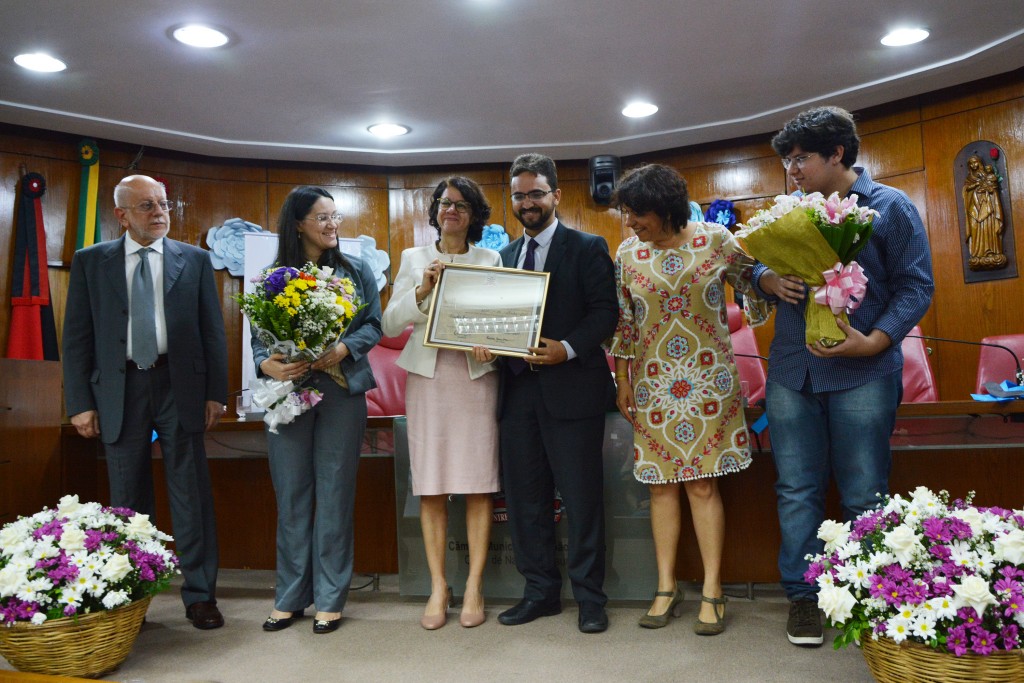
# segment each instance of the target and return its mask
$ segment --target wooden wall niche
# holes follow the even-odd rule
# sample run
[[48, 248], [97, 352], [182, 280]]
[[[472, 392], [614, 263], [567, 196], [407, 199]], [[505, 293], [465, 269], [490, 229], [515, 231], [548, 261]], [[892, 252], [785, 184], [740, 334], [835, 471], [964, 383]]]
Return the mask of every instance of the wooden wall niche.
[[958, 154], [953, 165], [954, 191], [957, 201], [964, 281], [968, 283], [1013, 277], [1017, 277], [1017, 269], [1012, 219], [1012, 205], [1007, 181], [1008, 171], [1005, 155], [998, 144], [984, 139], [967, 144]]

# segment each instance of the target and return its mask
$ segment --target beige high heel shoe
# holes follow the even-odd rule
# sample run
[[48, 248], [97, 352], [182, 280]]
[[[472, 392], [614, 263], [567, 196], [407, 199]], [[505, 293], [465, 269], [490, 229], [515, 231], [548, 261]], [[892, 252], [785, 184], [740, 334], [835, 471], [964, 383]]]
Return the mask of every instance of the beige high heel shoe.
[[465, 609], [465, 595], [463, 598], [463, 609], [460, 615], [459, 621], [461, 626], [467, 628], [473, 628], [483, 624], [486, 618], [483, 604], [478, 612], [467, 612]]
[[447, 610], [451, 607], [452, 601], [452, 589], [448, 586], [444, 611], [437, 615], [426, 615], [422, 616], [420, 622], [422, 627], [427, 630], [436, 630], [444, 626], [447, 620]]

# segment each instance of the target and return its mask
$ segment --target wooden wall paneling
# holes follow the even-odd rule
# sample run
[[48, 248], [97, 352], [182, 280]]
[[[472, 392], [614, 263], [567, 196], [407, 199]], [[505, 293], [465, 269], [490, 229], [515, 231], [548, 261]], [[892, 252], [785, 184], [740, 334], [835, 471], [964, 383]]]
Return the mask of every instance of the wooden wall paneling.
[[78, 162], [77, 149], [73, 146], [80, 137], [49, 130], [9, 124], [0, 122], [0, 149], [5, 154], [17, 154], [61, 160]]
[[[274, 569], [276, 559], [276, 500], [265, 456], [245, 457], [210, 457], [208, 461], [214, 500], [220, 551], [219, 566], [225, 568]], [[397, 573], [397, 532], [395, 516], [386, 512], [394, 509], [394, 482], [393, 459], [385, 457], [362, 457], [358, 471], [354, 518], [355, 540], [355, 571], [366, 573]], [[77, 493], [81, 500], [109, 504], [109, 482], [100, 441], [81, 439], [68, 424], [63, 430], [62, 448], [67, 462], [64, 467], [65, 479], [58, 495]], [[156, 444], [152, 466], [156, 503], [156, 524], [162, 531], [173, 534], [163, 462]], [[207, 435], [208, 444], [224, 432], [214, 432]], [[208, 453], [217, 452], [218, 446], [208, 445]]]
[[780, 188], [785, 188], [785, 172], [777, 156], [772, 156], [722, 164], [687, 168], [683, 173], [687, 181], [690, 199], [702, 204], [707, 204], [717, 199], [735, 200], [762, 197], [772, 197], [781, 193]]
[[921, 120], [920, 101], [915, 97], [905, 99], [857, 111], [855, 117], [858, 133], [862, 139], [866, 136], [889, 129], [919, 124]]
[[432, 190], [446, 177], [457, 175], [465, 176], [482, 186], [491, 185], [506, 185], [509, 164], [451, 166], [440, 168], [429, 168], [415, 167], [396, 169], [390, 169], [388, 176], [388, 189], [417, 189], [428, 188]]
[[[675, 167], [686, 175], [686, 170], [693, 167], [732, 163], [765, 157], [778, 158], [770, 144], [771, 137], [775, 134], [775, 130], [766, 130], [763, 134], [712, 142], [686, 148], [676, 148], [638, 156], [627, 157], [623, 159], [623, 170], [645, 163], [659, 163]], [[785, 121], [779, 121], [780, 127]]]
[[1010, 72], [932, 92], [920, 96], [922, 121], [951, 115], [1024, 97], [1024, 67]]
[[209, 249], [205, 239], [210, 228], [222, 226], [229, 219], [240, 218], [272, 231], [271, 216], [277, 216], [268, 210], [268, 199], [267, 186], [262, 183], [223, 180], [211, 181], [200, 177], [164, 175], [170, 187], [169, 197], [175, 205], [168, 237], [205, 249]]
[[920, 126], [916, 125], [899, 127], [861, 136], [860, 152], [856, 164], [869, 169], [873, 179], [884, 182], [886, 178], [899, 174], [924, 170], [924, 165]]
[[[623, 228], [620, 214], [616, 209], [596, 204], [591, 196], [589, 176], [584, 180], [563, 180], [560, 176], [559, 181], [561, 196], [557, 210], [558, 218], [568, 226], [576, 229], [603, 237], [606, 241], [612, 256], [623, 237]], [[522, 233], [521, 225], [512, 212], [511, 202], [507, 207], [514, 223], [516, 237]]]
[[332, 187], [327, 190], [334, 196], [339, 209], [345, 217], [339, 228], [339, 236], [350, 238], [365, 235], [373, 238], [378, 249], [388, 251], [389, 239], [388, 190], [381, 188], [338, 188]]
[[429, 244], [437, 238], [436, 229], [428, 224], [428, 214], [433, 188], [403, 189], [392, 189], [388, 191], [390, 232], [389, 241], [389, 252], [393, 261], [392, 280], [396, 274], [401, 254], [405, 249]]
[[481, 185], [484, 196], [491, 209], [491, 213], [488, 223], [502, 225], [511, 242], [521, 231], [521, 227], [517, 220], [511, 213], [506, 211], [507, 196], [509, 195], [507, 182], [499, 182], [501, 183]]
[[[365, 166], [280, 162], [268, 162], [266, 168], [266, 182], [270, 184], [279, 184], [288, 185], [285, 194], [295, 186], [306, 185], [341, 188], [368, 188], [387, 189], [387, 176], [380, 168]], [[271, 206], [271, 213], [276, 216], [275, 210]]]
[[107, 473], [105, 467], [99, 464], [102, 454], [102, 443], [98, 438], [88, 439], [80, 437], [72, 425], [66, 423], [61, 425], [60, 432], [61, 468], [59, 497], [66, 495], [78, 495], [81, 502], [101, 502], [109, 500], [106, 493], [101, 494], [101, 490], [105, 492], [109, 489], [106, 482]]
[[67, 290], [70, 278], [70, 268], [50, 268], [48, 271], [50, 287], [51, 305], [53, 312], [59, 351], [63, 359], [63, 350], [62, 341], [64, 316], [66, 309]]
[[[961, 147], [977, 139], [988, 139], [1002, 146], [1009, 161], [1008, 175], [1003, 181], [1009, 184], [1012, 207], [1015, 216], [1024, 216], [1024, 165], [1013, 161], [1024, 159], [1024, 96], [952, 115], [926, 120], [922, 126], [927, 174], [927, 199], [936, 287], [936, 335], [977, 341], [984, 336], [1024, 332], [1017, 303], [1024, 297], [1024, 286], [1019, 278], [964, 284], [956, 198], [960, 188], [954, 187], [953, 162]], [[936, 369], [940, 387], [940, 398], [947, 400], [965, 397], [974, 388], [978, 355], [977, 349], [967, 346], [936, 343], [941, 348]], [[1015, 224], [1015, 239], [1019, 245], [1024, 237], [1024, 220]]]
[[3, 436], [3, 453], [0, 458], [7, 463], [0, 465], [0, 475], [6, 482], [2, 490], [5, 499], [0, 503], [0, 513], [5, 523], [21, 515], [30, 515], [40, 510], [44, 505], [53, 505], [57, 502], [61, 476], [60, 428], [61, 396], [60, 363], [52, 361], [20, 360], [0, 358], [0, 432]]

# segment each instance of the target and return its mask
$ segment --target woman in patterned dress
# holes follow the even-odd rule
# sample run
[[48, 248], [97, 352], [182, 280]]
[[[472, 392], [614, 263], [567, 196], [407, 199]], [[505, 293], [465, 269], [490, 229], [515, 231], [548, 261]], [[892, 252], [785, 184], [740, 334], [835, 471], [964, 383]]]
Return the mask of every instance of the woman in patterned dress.
[[769, 313], [767, 302], [756, 299], [749, 280], [753, 263], [723, 225], [687, 221], [690, 212], [686, 182], [672, 167], [647, 164], [628, 173], [617, 187], [612, 201], [636, 235], [622, 242], [616, 256], [615, 269], [620, 311], [619, 322], [610, 347], [616, 366], [617, 406], [634, 428], [634, 476], [649, 487], [651, 520], [659, 578], [654, 602], [639, 624], [647, 628], [664, 627], [683, 599], [675, 578], [675, 563], [681, 524], [680, 485], [687, 494], [704, 570], [701, 609], [693, 630], [700, 635], [715, 635], [724, 631], [724, 600], [719, 573], [724, 541], [724, 511], [716, 477], [745, 469], [751, 462], [743, 405], [727, 322], [725, 281], [743, 294], [748, 317], [753, 325], [764, 323]]

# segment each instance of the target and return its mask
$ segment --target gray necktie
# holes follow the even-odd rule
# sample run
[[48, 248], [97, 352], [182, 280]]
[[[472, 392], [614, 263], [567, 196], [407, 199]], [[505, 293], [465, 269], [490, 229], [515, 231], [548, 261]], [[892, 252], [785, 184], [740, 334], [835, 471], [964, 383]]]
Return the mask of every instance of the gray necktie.
[[132, 359], [140, 368], [148, 368], [156, 362], [158, 354], [156, 332], [153, 281], [147, 256], [154, 250], [150, 248], [143, 248], [137, 251], [140, 260], [134, 273], [132, 283], [131, 310], [132, 345]]

